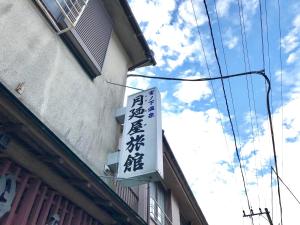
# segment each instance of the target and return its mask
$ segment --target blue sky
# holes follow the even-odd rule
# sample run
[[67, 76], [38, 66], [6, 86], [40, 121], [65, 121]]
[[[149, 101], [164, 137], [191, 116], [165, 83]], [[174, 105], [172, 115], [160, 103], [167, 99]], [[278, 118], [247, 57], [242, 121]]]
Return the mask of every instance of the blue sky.
[[[259, 0], [216, 0], [216, 6], [213, 0], [207, 0], [214, 36], [223, 74], [227, 74], [221, 43], [221, 34], [223, 40], [225, 56], [229, 74], [244, 72], [251, 70], [263, 70], [263, 50], [265, 59], [265, 70], [272, 83], [272, 107], [279, 172], [283, 179], [298, 196], [300, 196], [300, 185], [297, 179], [300, 139], [299, 141], [300, 127], [299, 115], [300, 95], [300, 50], [299, 46], [300, 16], [300, 2], [296, 0], [280, 0], [282, 36], [280, 40], [277, 0], [261, 0], [264, 48], [262, 51], [260, 21]], [[241, 175], [235, 154], [233, 139], [220, 81], [206, 82], [181, 82], [128, 78], [128, 85], [144, 89], [155, 86], [159, 88], [162, 96], [163, 128], [173, 150], [210, 225], [225, 224], [251, 224], [249, 219], [242, 218], [242, 209], [247, 210], [247, 204], [243, 189]], [[204, 49], [211, 76], [219, 76], [204, 6], [203, 0], [193, 0], [198, 26], [193, 15], [191, 0], [150, 0], [146, 1], [131, 0], [130, 5], [158, 62], [157, 66], [140, 69], [133, 72], [148, 75], [189, 78], [209, 77], [203, 50]], [[254, 211], [266, 207], [271, 211], [270, 165], [274, 164], [272, 152], [269, 124], [267, 120], [265, 96], [265, 82], [258, 76], [230, 79], [230, 90], [228, 81], [225, 81], [225, 87], [243, 166], [245, 173], [250, 202]], [[283, 224], [291, 224], [299, 219], [295, 216], [300, 212], [300, 207], [282, 185], [283, 211]], [[277, 196], [274, 188], [273, 220], [276, 225], [280, 222]], [[260, 216], [254, 222], [261, 225], [269, 223]], [[280, 59], [280, 46], [281, 46], [283, 67], [281, 80]], [[241, 23], [244, 24], [246, 43], [241, 34]], [[243, 9], [243, 14], [240, 21], [238, 2]], [[221, 33], [219, 31], [216, 11], [218, 12]], [[197, 29], [199, 29], [203, 43], [202, 47]], [[248, 49], [249, 64], [246, 53]], [[128, 95], [133, 90], [127, 90]], [[281, 102], [281, 88], [283, 93]], [[219, 216], [214, 216], [217, 211]]]

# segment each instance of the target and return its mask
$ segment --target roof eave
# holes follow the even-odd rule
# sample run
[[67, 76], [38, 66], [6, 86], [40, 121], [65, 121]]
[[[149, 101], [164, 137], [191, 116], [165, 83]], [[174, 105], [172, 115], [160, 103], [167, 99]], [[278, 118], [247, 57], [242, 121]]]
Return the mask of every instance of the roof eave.
[[128, 55], [131, 62], [129, 66], [128, 65], [128, 70], [133, 70], [136, 68], [148, 66], [152, 65], [156, 65], [156, 61], [153, 52], [150, 48], [143, 34], [137, 21], [136, 20], [127, 0], [112, 1], [110, 0], [102, 0], [105, 6], [112, 19], [114, 30]]

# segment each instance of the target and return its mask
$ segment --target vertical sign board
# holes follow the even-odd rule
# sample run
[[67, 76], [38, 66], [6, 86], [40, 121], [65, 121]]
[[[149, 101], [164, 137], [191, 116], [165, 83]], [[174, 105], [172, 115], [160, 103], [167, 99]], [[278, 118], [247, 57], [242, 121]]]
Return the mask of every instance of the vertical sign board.
[[128, 97], [124, 123], [121, 149], [118, 168], [118, 178], [120, 183], [126, 186], [132, 186], [159, 180], [163, 177], [163, 162], [162, 139], [160, 94], [157, 88], [153, 88], [148, 90], [137, 93]]

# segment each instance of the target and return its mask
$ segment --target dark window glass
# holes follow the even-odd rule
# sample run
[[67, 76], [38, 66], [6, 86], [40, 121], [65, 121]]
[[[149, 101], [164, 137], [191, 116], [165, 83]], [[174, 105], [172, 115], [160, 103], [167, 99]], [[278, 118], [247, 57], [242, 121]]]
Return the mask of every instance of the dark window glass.
[[[64, 16], [61, 11], [56, 1], [54, 0], [41, 0], [42, 2], [45, 6], [47, 10], [51, 15], [54, 20], [57, 24], [60, 29], [62, 29], [66, 28], [66, 23], [64, 21]], [[64, 4], [63, 0], [57, 0], [62, 4], [60, 5], [64, 5]]]

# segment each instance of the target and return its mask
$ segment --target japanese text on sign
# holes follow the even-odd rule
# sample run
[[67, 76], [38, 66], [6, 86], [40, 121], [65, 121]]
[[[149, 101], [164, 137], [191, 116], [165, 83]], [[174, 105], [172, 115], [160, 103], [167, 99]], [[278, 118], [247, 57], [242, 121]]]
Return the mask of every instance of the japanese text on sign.
[[[158, 158], [162, 158], [161, 137], [161, 133], [160, 100], [158, 89], [153, 88], [128, 97], [124, 126], [122, 146], [120, 155], [120, 159], [118, 176], [121, 178], [128, 178], [136, 176], [145, 176], [147, 173], [149, 177], [159, 177], [162, 170], [162, 166], [158, 166], [162, 160]], [[155, 173], [151, 175], [148, 174]]]

